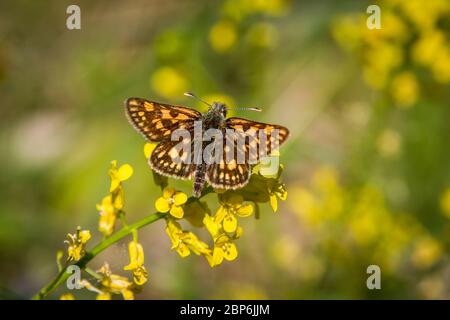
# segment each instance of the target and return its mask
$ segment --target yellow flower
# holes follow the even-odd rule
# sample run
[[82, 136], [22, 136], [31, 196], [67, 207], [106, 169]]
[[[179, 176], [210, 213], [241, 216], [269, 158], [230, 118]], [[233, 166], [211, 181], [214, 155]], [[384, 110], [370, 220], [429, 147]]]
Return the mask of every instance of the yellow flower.
[[434, 77], [436, 81], [442, 83], [446, 83], [450, 82], [450, 44], [448, 44], [446, 48], [442, 48], [438, 53], [436, 56], [436, 58], [433, 62], [431, 67], [433, 74]]
[[270, 191], [269, 189], [270, 197], [270, 203], [273, 211], [276, 212], [278, 207], [278, 198], [281, 200], [285, 201], [287, 198], [287, 192], [284, 184], [280, 183], [278, 183], [274, 185], [274, 186]]
[[444, 192], [441, 197], [440, 201], [440, 205], [443, 212], [446, 216], [450, 218], [450, 187], [448, 187]]
[[61, 295], [59, 299], [60, 300], [75, 300], [75, 298], [71, 293], [67, 293], [62, 295]]
[[112, 203], [112, 196], [108, 195], [103, 198], [101, 204], [97, 204], [96, 207], [100, 214], [99, 225], [98, 230], [103, 234], [107, 236], [111, 234], [114, 230], [115, 224], [117, 217], [117, 212], [115, 208]]
[[177, 191], [173, 188], [169, 187], [165, 187], [163, 191], [163, 196], [157, 199], [155, 203], [156, 210], [163, 213], [169, 212], [174, 217], [179, 219], [183, 218], [184, 212], [182, 206], [186, 203], [187, 199], [187, 195], [183, 192]]
[[157, 144], [155, 143], [146, 143], [144, 146], [144, 154], [146, 159], [148, 159], [151, 155], [154, 149], [156, 148]]
[[111, 294], [108, 292], [103, 292], [99, 293], [96, 297], [96, 300], [111, 300]]
[[410, 72], [404, 72], [395, 76], [392, 82], [391, 87], [391, 92], [393, 97], [397, 104], [401, 107], [410, 107], [416, 103], [418, 99], [419, 93], [419, 87], [418, 83], [414, 74]]
[[236, 233], [234, 238], [232, 238], [225, 233], [221, 225], [208, 215], [205, 215], [204, 220], [204, 224], [208, 231], [211, 235], [214, 241], [214, 248], [212, 254], [206, 255], [205, 256], [207, 260], [211, 267], [214, 267], [221, 264], [224, 259], [231, 261], [235, 260], [238, 255], [237, 247], [232, 240], [236, 239], [240, 236], [242, 232], [242, 228], [237, 228]]
[[218, 21], [211, 29], [209, 35], [209, 40], [212, 47], [216, 52], [223, 53], [230, 50], [234, 45], [237, 39], [237, 34], [235, 26], [231, 21]]
[[437, 55], [445, 44], [445, 35], [440, 31], [434, 29], [422, 34], [419, 38], [414, 44], [412, 48], [412, 57], [415, 62], [422, 65], [431, 65], [435, 60]]
[[[271, 206], [273, 211], [276, 212], [278, 207], [278, 198], [283, 201], [287, 199], [287, 192], [285, 184], [281, 183], [280, 180], [281, 175], [284, 169], [284, 165], [280, 164], [277, 171], [274, 173], [271, 165], [267, 165], [265, 162], [270, 164], [273, 160], [275, 158], [279, 157], [279, 152], [276, 152], [262, 161], [252, 169], [253, 173], [258, 174], [266, 179], [265, 180], [267, 187], [267, 191], [269, 198], [269, 202]], [[278, 160], [275, 161], [278, 163]]]
[[173, 219], [169, 218], [167, 221], [166, 231], [172, 243], [172, 248], [170, 249], [175, 249], [181, 257], [186, 257], [190, 255], [191, 251], [198, 255], [209, 255], [211, 252], [207, 244], [198, 239], [194, 233], [185, 231], [182, 230], [180, 224]]
[[107, 262], [97, 271], [102, 275], [102, 279], [100, 281], [103, 290], [101, 291], [106, 291], [115, 294], [121, 294], [125, 300], [134, 300], [134, 295], [130, 288], [134, 284], [125, 277], [121, 276], [112, 273]]
[[128, 246], [130, 262], [127, 266], [124, 267], [124, 270], [132, 270], [134, 282], [138, 285], [143, 285], [148, 279], [148, 273], [145, 268], [143, 264], [144, 264], [144, 253], [143, 248], [141, 244], [135, 241], [131, 241]]
[[188, 82], [184, 76], [175, 68], [166, 66], [167, 67], [161, 67], [155, 71], [152, 75], [150, 80], [153, 90], [163, 97], [168, 98], [180, 97], [183, 93], [187, 91], [188, 86]]
[[241, 195], [235, 194], [230, 195], [226, 194], [220, 198], [221, 205], [217, 211], [214, 217], [216, 223], [222, 225], [225, 232], [235, 232], [237, 228], [238, 224], [237, 220], [237, 216], [242, 217], [246, 217], [250, 216], [253, 212], [253, 206], [250, 204], [243, 204], [244, 199]]
[[442, 255], [443, 249], [440, 243], [435, 239], [429, 236], [424, 236], [418, 240], [416, 244], [411, 257], [414, 264], [417, 268], [421, 269], [425, 269], [430, 267], [438, 261]]
[[75, 234], [67, 234], [69, 240], [63, 241], [68, 244], [68, 261], [79, 261], [85, 253], [85, 246], [87, 242], [91, 237], [90, 230], [82, 230], [78, 227]]
[[133, 172], [133, 168], [128, 164], [124, 164], [118, 168], [117, 167], [117, 160], [113, 160], [111, 163], [111, 169], [109, 170], [109, 174], [111, 179], [110, 190], [111, 193], [115, 191], [120, 186], [121, 182], [122, 182], [128, 179], [132, 176]]

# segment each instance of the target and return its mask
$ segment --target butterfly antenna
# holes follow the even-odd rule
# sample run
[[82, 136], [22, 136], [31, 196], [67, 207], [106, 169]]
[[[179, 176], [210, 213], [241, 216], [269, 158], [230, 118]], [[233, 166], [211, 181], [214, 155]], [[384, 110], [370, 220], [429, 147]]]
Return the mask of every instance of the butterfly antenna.
[[245, 107], [241, 108], [228, 108], [228, 110], [249, 110], [253, 111], [262, 112], [262, 109], [257, 107]]
[[184, 96], [190, 97], [202, 102], [210, 107], [211, 107], [211, 104], [205, 101], [194, 94], [190, 92], [187, 92], [183, 94], [186, 95]]

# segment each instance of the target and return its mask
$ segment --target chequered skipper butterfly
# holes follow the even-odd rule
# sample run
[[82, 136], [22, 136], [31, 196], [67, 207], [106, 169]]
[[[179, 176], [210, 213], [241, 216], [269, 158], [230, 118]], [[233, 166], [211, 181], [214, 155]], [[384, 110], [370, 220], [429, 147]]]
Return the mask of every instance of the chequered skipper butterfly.
[[[160, 103], [139, 98], [128, 98], [125, 103], [126, 115], [133, 127], [144, 136], [146, 140], [158, 143], [148, 160], [150, 167], [159, 174], [180, 179], [194, 179], [194, 196], [201, 196], [205, 181], [213, 187], [221, 189], [239, 189], [248, 183], [251, 174], [249, 156], [250, 150], [253, 146], [259, 150], [266, 149], [269, 155], [273, 150], [271, 142], [275, 137], [279, 146], [285, 142], [289, 135], [289, 130], [282, 126], [262, 123], [235, 117], [226, 118], [228, 108], [224, 103], [214, 102], [204, 114], [190, 108]], [[195, 148], [195, 141], [199, 139], [195, 135], [195, 125], [201, 123], [201, 129], [202, 133], [211, 128], [223, 133], [220, 146], [225, 149], [220, 155], [219, 161], [209, 164], [204, 161], [195, 161], [195, 152], [184, 153], [176, 148], [180, 141], [171, 139], [173, 133], [177, 130], [186, 130], [191, 138], [184, 141], [191, 149]], [[245, 137], [250, 132], [251, 138], [242, 145], [232, 145], [233, 150], [230, 149], [225, 141], [228, 137], [225, 133], [232, 130]], [[244, 161], [237, 162], [235, 158], [230, 160], [225, 154], [230, 152], [235, 155], [239, 153], [245, 154]], [[264, 133], [267, 139], [262, 140], [258, 132]], [[257, 153], [255, 161], [261, 160], [261, 153]], [[201, 142], [202, 152], [206, 146], [205, 142]], [[175, 156], [184, 161], [175, 161]], [[277, 132], [276, 138], [272, 132]]]

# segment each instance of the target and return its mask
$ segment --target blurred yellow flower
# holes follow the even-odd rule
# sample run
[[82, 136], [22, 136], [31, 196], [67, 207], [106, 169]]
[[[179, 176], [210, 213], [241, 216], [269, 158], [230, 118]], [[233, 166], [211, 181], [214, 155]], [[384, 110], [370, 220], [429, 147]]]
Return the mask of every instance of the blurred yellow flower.
[[191, 251], [198, 255], [210, 255], [211, 252], [207, 244], [199, 240], [195, 234], [191, 232], [183, 231], [181, 228], [180, 224], [173, 219], [169, 218], [166, 222], [167, 222], [166, 231], [172, 243], [172, 248], [170, 249], [175, 249], [181, 257], [186, 257], [190, 255]]
[[244, 284], [240, 282], [233, 284], [229, 290], [229, 296], [234, 300], [267, 300], [268, 298], [267, 294], [266, 293], [262, 288], [258, 287], [253, 284]]
[[188, 80], [176, 69], [172, 67], [167, 66], [161, 67], [154, 72], [151, 77], [151, 86], [155, 92], [162, 96], [166, 98], [171, 98], [182, 97], [183, 93], [187, 91], [188, 87]]
[[222, 13], [228, 17], [233, 19], [237, 21], [240, 21], [251, 15], [262, 14], [269, 16], [280, 16], [284, 15], [288, 13], [292, 3], [292, 0], [226, 0], [222, 8]]
[[447, 47], [443, 48], [437, 53], [436, 57], [431, 66], [431, 67], [435, 80], [440, 83], [449, 83], [450, 81], [450, 42], [449, 44], [448, 42]]
[[376, 145], [378, 151], [381, 156], [388, 158], [397, 156], [401, 150], [402, 140], [400, 134], [396, 131], [392, 129], [385, 129], [379, 136], [377, 140]]
[[409, 0], [407, 1], [400, 1], [399, 3], [401, 8], [404, 13], [416, 26], [418, 30], [426, 31], [428, 29], [433, 28], [437, 24], [439, 17], [446, 15], [450, 12], [450, 3], [446, 0], [430, 0], [426, 1], [418, 0]]
[[70, 239], [63, 241], [68, 244], [68, 261], [79, 261], [85, 253], [85, 246], [87, 242], [91, 237], [90, 230], [82, 230], [78, 227], [75, 234], [69, 234], [66, 236]]
[[278, 39], [278, 31], [273, 25], [269, 23], [261, 22], [262, 23], [257, 23], [251, 26], [251, 28], [249, 29], [247, 37], [250, 44], [256, 47], [267, 48], [273, 48], [277, 45]]
[[135, 241], [130, 241], [128, 247], [130, 262], [127, 266], [124, 267], [124, 270], [131, 270], [133, 275], [134, 282], [138, 285], [142, 285], [147, 282], [148, 278], [148, 273], [144, 265], [144, 253], [143, 248], [141, 244]]
[[60, 300], [75, 300], [75, 298], [71, 293], [67, 293], [62, 295], [61, 295], [59, 299]]
[[217, 224], [222, 224], [224, 231], [229, 233], [235, 232], [238, 226], [237, 216], [242, 217], [246, 217], [250, 216], [253, 212], [253, 206], [250, 204], [243, 204], [244, 199], [241, 195], [235, 194], [226, 194], [220, 198], [221, 205], [215, 214], [214, 219]]
[[313, 183], [315, 187], [324, 192], [335, 190], [338, 185], [338, 175], [335, 169], [335, 168], [325, 165], [324, 165], [315, 170], [315, 171], [313, 175]]
[[101, 204], [97, 204], [96, 207], [100, 214], [99, 225], [98, 230], [103, 234], [107, 236], [111, 234], [114, 230], [115, 225], [117, 217], [116, 210], [112, 203], [112, 196], [108, 195], [103, 198]]
[[425, 269], [430, 267], [436, 263], [439, 260], [443, 253], [443, 249], [441, 245], [437, 240], [430, 236], [424, 236], [417, 241], [413, 250], [411, 258], [413, 263], [417, 268], [421, 269]]
[[441, 31], [433, 29], [425, 33], [422, 33], [414, 44], [412, 48], [412, 59], [418, 64], [428, 66], [432, 64], [435, 59], [437, 54], [445, 43], [445, 35]]
[[230, 21], [223, 20], [216, 23], [211, 29], [209, 33], [209, 41], [211, 46], [215, 51], [219, 53], [223, 53], [229, 51], [234, 45], [237, 39], [237, 34], [235, 25]]
[[102, 278], [100, 281], [103, 290], [101, 291], [106, 291], [110, 293], [117, 294], [121, 294], [125, 300], [134, 300], [134, 295], [131, 289], [133, 283], [129, 281], [126, 277], [120, 276], [112, 273], [108, 264], [106, 262], [97, 272], [101, 274]]
[[366, 23], [366, 16], [360, 16], [359, 21], [363, 39], [372, 45], [376, 45], [384, 43], [388, 41], [394, 41], [398, 43], [403, 43], [407, 38], [410, 34], [408, 27], [402, 19], [397, 15], [385, 9], [382, 15], [382, 28], [378, 29], [371, 29], [367, 28]]
[[359, 48], [362, 44], [362, 34], [361, 30], [363, 30], [366, 19], [363, 15], [343, 15], [336, 18], [332, 21], [332, 25], [331, 29], [334, 39], [345, 49], [351, 52]]
[[444, 215], [450, 218], [450, 187], [446, 187], [448, 188], [442, 193], [440, 200], [440, 206]]
[[248, 0], [243, 2], [247, 2], [253, 11], [263, 13], [272, 16], [278, 16], [285, 15], [290, 7], [292, 0]]
[[163, 196], [159, 198], [155, 201], [155, 206], [157, 211], [164, 213], [169, 212], [174, 217], [179, 219], [183, 218], [184, 212], [182, 207], [186, 202], [188, 198], [186, 194], [180, 191], [176, 191], [173, 187], [166, 187], [163, 191]]
[[391, 93], [396, 103], [401, 107], [410, 107], [416, 103], [418, 99], [419, 95], [419, 86], [416, 78], [414, 74], [410, 72], [404, 72], [399, 74], [398, 74], [393, 78], [391, 86]]
[[391, 223], [390, 217], [385, 208], [383, 197], [377, 190], [371, 187], [364, 187], [359, 192], [350, 211], [349, 228], [354, 239], [361, 246], [365, 246], [375, 241], [380, 239], [383, 232], [391, 228], [390, 221]]
[[385, 87], [388, 77], [393, 69], [401, 65], [403, 61], [403, 49], [398, 45], [387, 42], [375, 42], [370, 49], [364, 52], [365, 56], [364, 76], [367, 83], [376, 89], [381, 89]]
[[111, 300], [111, 298], [112, 298], [110, 293], [108, 292], [100, 292], [102, 293], [98, 293], [97, 297], [96, 295], [96, 300]]

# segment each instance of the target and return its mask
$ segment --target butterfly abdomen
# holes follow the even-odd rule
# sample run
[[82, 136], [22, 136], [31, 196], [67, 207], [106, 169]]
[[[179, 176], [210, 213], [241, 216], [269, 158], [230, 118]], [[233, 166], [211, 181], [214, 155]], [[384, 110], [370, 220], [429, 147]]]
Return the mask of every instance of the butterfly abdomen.
[[193, 195], [196, 197], [200, 197], [201, 193], [202, 193], [205, 181], [206, 167], [204, 163], [198, 165], [196, 169], [194, 174], [194, 178]]

